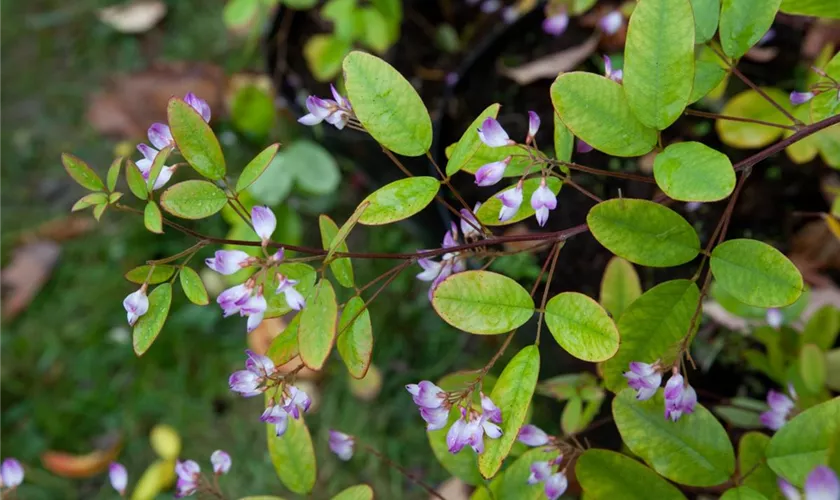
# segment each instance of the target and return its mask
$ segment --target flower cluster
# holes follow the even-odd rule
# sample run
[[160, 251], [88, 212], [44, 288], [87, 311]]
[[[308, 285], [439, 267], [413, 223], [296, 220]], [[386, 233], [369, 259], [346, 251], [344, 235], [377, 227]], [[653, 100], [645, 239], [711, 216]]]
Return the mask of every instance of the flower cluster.
[[329, 447], [332, 452], [338, 456], [341, 460], [346, 461], [350, 460], [352, 458], [354, 451], [355, 440], [353, 436], [334, 430], [329, 430]]
[[324, 121], [335, 126], [339, 130], [343, 129], [354, 115], [350, 102], [339, 93], [333, 85], [330, 86], [334, 99], [323, 99], [313, 95], [307, 97], [305, 104], [309, 113], [298, 120], [299, 123], [309, 126], [313, 126]]
[[276, 436], [280, 437], [284, 434], [288, 426], [288, 417], [299, 419], [302, 413], [308, 412], [312, 400], [305, 392], [297, 387], [286, 382], [271, 359], [266, 356], [257, 354], [250, 350], [246, 350], [247, 359], [245, 365], [245, 370], [240, 370], [231, 374], [229, 378], [229, 386], [231, 390], [238, 393], [244, 397], [252, 397], [263, 393], [274, 387], [282, 398], [282, 402], [278, 403], [272, 398], [260, 417], [260, 421], [275, 425]]
[[787, 500], [840, 500], [840, 482], [836, 473], [829, 467], [824, 465], [820, 465], [813, 469], [806, 478], [804, 485], [804, 498], [795, 487], [780, 477], [778, 481], [779, 488]]
[[770, 408], [768, 411], [764, 412], [760, 415], [760, 419], [763, 425], [770, 429], [775, 431], [781, 428], [786, 422], [788, 417], [795, 407], [795, 401], [796, 395], [792, 386], [789, 386], [789, 391], [793, 399], [785, 394], [774, 390], [770, 390], [767, 395], [766, 401]]
[[2, 480], [2, 487], [9, 490], [17, 488], [23, 481], [24, 477], [24, 469], [18, 460], [13, 458], [7, 458], [0, 465], [0, 480]]
[[[449, 276], [466, 270], [466, 260], [459, 252], [450, 252], [443, 255], [439, 262], [426, 258], [418, 259], [417, 263], [424, 270], [415, 277], [420, 280], [432, 282], [429, 292], [429, 300], [432, 293], [439, 283]], [[461, 228], [465, 236], [475, 237], [478, 230], [473, 225], [480, 227], [472, 214], [463, 209], [462, 213]], [[451, 248], [458, 245], [458, 227], [452, 222], [450, 230], [445, 233], [442, 244], [443, 249]]]
[[550, 461], [541, 461], [533, 463], [530, 468], [530, 475], [527, 481], [529, 485], [544, 483], [544, 492], [548, 500], [556, 500], [565, 492], [568, 487], [568, 480], [563, 470], [554, 471], [562, 462], [563, 456], [559, 454], [556, 458]]
[[[219, 492], [215, 491], [216, 487], [212, 486], [209, 481], [204, 481], [199, 464], [192, 460], [186, 460], [184, 461], [178, 461], [175, 467], [175, 472], [177, 476], [176, 489], [176, 498], [189, 496], [197, 492], [203, 491], [212, 493], [216, 496], [219, 496]], [[210, 459], [213, 469], [214, 475], [219, 476], [227, 474], [231, 467], [232, 463], [230, 455], [222, 450], [216, 450], [211, 455]]]
[[[693, 413], [697, 402], [696, 391], [684, 379], [679, 373], [674, 372], [666, 384], [664, 389], [665, 405], [665, 418], [675, 422], [684, 414]], [[663, 377], [659, 369], [658, 362], [651, 364], [640, 362], [631, 362], [629, 366], [630, 370], [623, 374], [628, 381], [628, 385], [637, 392], [637, 400], [647, 400], [654, 396], [659, 388]]]

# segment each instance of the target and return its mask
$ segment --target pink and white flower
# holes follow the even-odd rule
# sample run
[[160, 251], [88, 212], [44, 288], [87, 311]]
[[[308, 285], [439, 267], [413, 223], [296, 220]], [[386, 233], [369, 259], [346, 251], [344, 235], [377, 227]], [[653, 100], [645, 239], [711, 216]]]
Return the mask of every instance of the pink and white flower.
[[6, 458], [0, 466], [0, 479], [2, 479], [2, 485], [6, 488], [13, 489], [19, 486], [23, 481], [25, 473], [21, 464], [16, 458]]
[[792, 91], [789, 96], [791, 104], [796, 105], [800, 105], [805, 103], [809, 101], [815, 97], [815, 92], [804, 92]]
[[289, 414], [279, 405], [273, 405], [266, 408], [260, 418], [261, 421], [267, 423], [275, 425], [275, 433], [276, 437], [280, 437], [284, 435], [288, 427]]
[[305, 104], [309, 113], [298, 120], [299, 123], [309, 126], [314, 126], [324, 121], [335, 126], [339, 130], [343, 129], [349, 121], [352, 114], [352, 108], [350, 102], [345, 98], [331, 84], [331, 93], [335, 99], [323, 99], [316, 96], [310, 96], [306, 99]]
[[272, 360], [268, 357], [263, 355], [259, 355], [250, 350], [246, 350], [247, 359], [245, 365], [246, 370], [240, 370], [233, 373], [229, 378], [229, 386], [232, 391], [240, 393], [243, 397], [250, 397], [258, 395], [265, 391], [265, 382], [275, 373], [276, 368]]
[[622, 83], [623, 79], [623, 70], [619, 69], [613, 70], [610, 57], [609, 56], [603, 55], [605, 70], [605, 76], [610, 79], [618, 83]]
[[539, 129], [541, 121], [537, 113], [533, 111], [528, 112], [529, 119], [529, 123], [528, 134], [526, 138], [526, 145], [532, 142]]
[[153, 146], [159, 150], [169, 146], [174, 146], [175, 144], [171, 131], [168, 125], [161, 123], [155, 123], [148, 128], [147, 135], [149, 141]]
[[[139, 144], [137, 148], [145, 158], [137, 161], [135, 164], [140, 171], [144, 179], [148, 181], [151, 174], [152, 167], [159, 151], [145, 144]], [[164, 166], [158, 176], [153, 187], [154, 191], [166, 185], [171, 178], [175, 171], [175, 167], [168, 166]]]
[[655, 395], [661, 383], [662, 377], [661, 373], [657, 370], [656, 363], [650, 364], [634, 361], [629, 364], [630, 370], [622, 375], [627, 379], [629, 386], [637, 391], [637, 400], [645, 400], [649, 399]]
[[785, 480], [781, 478], [777, 480], [779, 488], [787, 500], [840, 500], [840, 482], [836, 473], [829, 467], [824, 465], [820, 465], [813, 469], [808, 475], [805, 480], [804, 489], [804, 498], [796, 488]]
[[406, 389], [412, 396], [414, 403], [420, 408], [436, 409], [442, 406], [446, 400], [447, 392], [428, 380], [424, 380], [416, 384], [410, 384], [406, 385]]
[[176, 497], [179, 498], [192, 495], [198, 489], [201, 478], [201, 472], [200, 467], [194, 460], [178, 461], [175, 467], [175, 471], [177, 476], [176, 491]]
[[487, 117], [478, 129], [478, 133], [481, 141], [489, 147], [501, 147], [515, 144], [515, 142], [510, 139], [507, 133], [496, 119], [492, 117]]
[[[479, 413], [472, 410], [468, 411], [462, 407], [461, 416], [450, 428], [446, 437], [447, 446], [450, 453], [456, 454], [468, 444], [478, 455], [484, 451], [484, 435], [494, 440], [502, 436], [502, 429], [495, 423], [501, 423], [501, 415], [496, 415], [494, 411]], [[495, 408], [495, 404], [487, 398], [487, 405]]]
[[232, 461], [230, 455], [226, 452], [222, 450], [215, 450], [211, 455], [210, 459], [213, 467], [214, 474], [218, 476], [223, 475], [228, 473], [232, 465]]
[[531, 206], [535, 211], [536, 218], [539, 225], [543, 227], [546, 223], [549, 215], [549, 211], [555, 209], [557, 205], [557, 200], [556, 196], [546, 185], [545, 178], [542, 178], [539, 186], [532, 195], [530, 200]]
[[149, 308], [149, 301], [146, 292], [147, 285], [143, 284], [141, 288], [124, 298], [123, 305], [127, 313], [127, 319], [130, 326], [133, 326], [139, 318], [147, 313]]
[[693, 413], [697, 402], [697, 398], [695, 390], [683, 380], [682, 374], [675, 374], [670, 377], [664, 388], [665, 404], [665, 417], [673, 421], [677, 421], [684, 413]]
[[623, 16], [619, 10], [613, 10], [600, 19], [597, 24], [601, 31], [608, 35], [612, 35], [618, 32], [621, 28], [624, 22]]
[[775, 431], [781, 428], [786, 422], [788, 417], [795, 406], [795, 401], [783, 393], [774, 390], [770, 390], [767, 395], [767, 402], [770, 408], [768, 411], [762, 413], [760, 416], [761, 423], [770, 429]]
[[767, 324], [773, 328], [778, 330], [782, 326], [784, 322], [784, 316], [781, 310], [777, 308], [769, 308], [766, 312], [766, 320]]
[[427, 424], [427, 430], [429, 431], [443, 429], [447, 425], [450, 412], [448, 406], [443, 406], [435, 408], [420, 407], [420, 415]]
[[565, 475], [561, 472], [558, 472], [551, 475], [545, 482], [544, 492], [548, 500], [556, 500], [565, 492], [568, 487], [568, 481]]
[[548, 434], [538, 427], [534, 425], [528, 424], [521, 427], [517, 437], [517, 440], [528, 446], [534, 447], [546, 445], [549, 441], [549, 437]]
[[247, 316], [247, 332], [249, 333], [255, 329], [262, 321], [264, 313], [267, 308], [267, 302], [262, 292], [262, 288], [261, 286], [256, 289], [256, 292], [252, 295], [241, 305], [239, 310], [240, 316]]
[[253, 288], [253, 283], [249, 281], [245, 283], [233, 286], [220, 293], [216, 300], [219, 305], [222, 309], [224, 318], [240, 312], [241, 306], [245, 304], [251, 295]]
[[461, 232], [465, 240], [476, 239], [480, 238], [482, 234], [480, 230], [481, 226], [475, 216], [482, 204], [478, 201], [475, 205], [471, 213], [468, 209], [461, 209], [459, 212], [461, 217], [460, 224]]
[[211, 109], [208, 103], [204, 100], [200, 98], [195, 94], [190, 92], [185, 95], [184, 101], [189, 105], [202, 117], [204, 121], [209, 123], [211, 116]]
[[244, 251], [236, 250], [219, 250], [215, 252], [214, 257], [205, 259], [205, 264], [213, 270], [223, 275], [230, 275], [235, 273], [248, 266], [252, 261], [252, 257]]
[[559, 36], [565, 32], [569, 24], [569, 17], [567, 12], [564, 9], [562, 12], [546, 17], [542, 24], [542, 30], [547, 34], [555, 36]]
[[495, 196], [502, 202], [502, 207], [499, 214], [499, 221], [503, 222], [509, 220], [518, 212], [523, 200], [522, 182], [520, 181], [515, 187], [504, 191]]
[[275, 293], [283, 293], [288, 306], [294, 310], [301, 310], [305, 305], [305, 300], [302, 294], [293, 287], [298, 284], [298, 281], [289, 278], [277, 272], [278, 287], [276, 289]]
[[270, 241], [272, 235], [276, 228], [277, 222], [276, 217], [272, 210], [266, 206], [254, 206], [251, 211], [251, 217], [253, 226], [256, 233], [261, 239], [264, 246]]
[[576, 152], [584, 154], [592, 151], [594, 148], [589, 144], [579, 138], [578, 138], [576, 142]]
[[350, 460], [352, 458], [354, 451], [354, 440], [353, 436], [334, 430], [329, 430], [329, 447], [332, 452], [338, 456], [341, 460], [346, 461]]
[[121, 464], [113, 461], [109, 466], [109, 480], [111, 485], [121, 496], [125, 496], [125, 492], [127, 485], [128, 477], [126, 468]]
[[510, 155], [508, 157], [502, 160], [485, 164], [476, 171], [475, 178], [475, 184], [479, 186], [489, 186], [494, 185], [500, 181], [504, 176], [505, 171], [511, 160]]
[[295, 386], [292, 385], [287, 387], [287, 393], [284, 400], [283, 409], [291, 416], [296, 419], [300, 418], [301, 414], [307, 412], [311, 404], [311, 399], [304, 391], [299, 389]]

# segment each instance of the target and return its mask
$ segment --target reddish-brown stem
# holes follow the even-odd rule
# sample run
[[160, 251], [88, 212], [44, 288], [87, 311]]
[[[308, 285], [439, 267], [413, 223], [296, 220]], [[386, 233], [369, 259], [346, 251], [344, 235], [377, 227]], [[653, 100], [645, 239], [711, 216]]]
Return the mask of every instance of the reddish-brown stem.
[[572, 170], [575, 170], [592, 174], [624, 179], [652, 184], [656, 184], [653, 178], [635, 174], [623, 172], [615, 172], [598, 169], [581, 165], [576, 163], [557, 160], [549, 160], [542, 160], [553, 165], [562, 165], [567, 167]]
[[798, 130], [795, 126], [782, 124], [760, 120], [719, 114], [693, 110], [687, 108], [684, 112], [685, 115], [716, 119], [757, 124], [772, 127], [795, 131]]

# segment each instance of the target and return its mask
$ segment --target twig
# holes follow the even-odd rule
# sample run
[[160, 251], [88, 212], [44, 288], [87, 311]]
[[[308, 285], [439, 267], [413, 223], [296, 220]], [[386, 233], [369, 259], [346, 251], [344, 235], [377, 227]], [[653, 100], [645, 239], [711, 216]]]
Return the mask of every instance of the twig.
[[794, 131], [798, 130], [798, 128], [794, 126], [781, 124], [755, 119], [733, 116], [686, 109], [684, 112], [685, 115], [732, 121], [751, 123]]

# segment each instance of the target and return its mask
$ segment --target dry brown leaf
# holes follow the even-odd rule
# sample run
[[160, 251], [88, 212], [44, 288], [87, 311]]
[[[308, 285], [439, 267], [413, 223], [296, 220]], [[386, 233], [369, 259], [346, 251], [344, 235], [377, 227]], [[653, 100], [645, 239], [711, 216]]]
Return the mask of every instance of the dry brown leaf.
[[143, 71], [115, 76], [104, 90], [95, 93], [91, 98], [87, 113], [87, 119], [94, 128], [101, 133], [127, 139], [138, 139], [144, 137], [149, 126], [155, 122], [165, 122], [167, 101], [173, 96], [182, 97], [189, 92], [193, 92], [206, 101], [217, 114], [222, 109], [227, 81], [225, 74], [221, 68], [211, 64], [196, 62], [173, 62], [156, 64]]
[[[469, 486], [460, 479], [456, 477], [451, 477], [440, 485], [436, 490], [442, 497], [448, 500], [469, 500]], [[435, 500], [439, 497], [431, 496], [429, 500]]]
[[3, 306], [2, 313], [5, 320], [11, 320], [27, 307], [48, 278], [60, 254], [61, 249], [59, 245], [50, 241], [39, 241], [26, 244], [15, 249], [14, 254], [9, 264], [0, 273], [0, 284], [2, 284]]
[[840, 242], [831, 232], [824, 220], [819, 219], [810, 222], [797, 232], [792, 239], [792, 249], [789, 255], [790, 260], [798, 267], [806, 281], [817, 287], [833, 285], [832, 279], [821, 272], [827, 269], [840, 269]]
[[99, 474], [105, 471], [111, 462], [118, 458], [121, 447], [121, 440], [118, 436], [114, 436], [109, 439], [111, 443], [107, 448], [98, 450], [82, 455], [76, 455], [60, 451], [48, 450], [41, 455], [41, 460], [45, 468], [56, 475], [69, 478], [88, 478]]
[[515, 81], [520, 85], [527, 85], [539, 79], [554, 79], [559, 74], [571, 70], [576, 67], [594, 52], [598, 45], [599, 39], [598, 35], [593, 35], [581, 45], [556, 53], [545, 56], [514, 68], [500, 67], [499, 73]]
[[21, 235], [20, 241], [24, 243], [34, 243], [40, 240], [51, 240], [56, 242], [60, 242], [70, 240], [89, 232], [95, 227], [95, 222], [89, 215], [69, 215], [68, 216], [45, 222], [33, 230], [25, 233]]
[[146, 32], [157, 24], [165, 15], [167, 11], [166, 5], [161, 0], [140, 0], [123, 4], [106, 7], [99, 10], [98, 17], [105, 24], [122, 33], [136, 34]]

